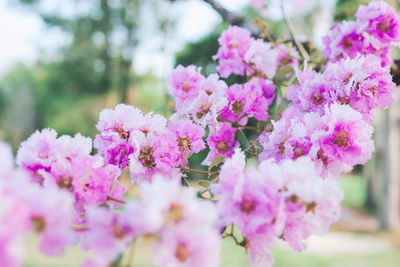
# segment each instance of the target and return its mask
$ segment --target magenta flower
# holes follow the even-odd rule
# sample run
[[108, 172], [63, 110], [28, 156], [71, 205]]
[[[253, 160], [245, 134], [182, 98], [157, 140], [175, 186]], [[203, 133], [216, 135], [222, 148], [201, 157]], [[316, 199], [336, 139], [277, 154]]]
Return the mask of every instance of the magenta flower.
[[206, 79], [200, 73], [201, 69], [194, 66], [193, 65], [186, 67], [179, 65], [171, 74], [168, 78], [169, 89], [170, 93], [175, 99], [176, 103], [175, 108], [177, 111], [183, 108], [187, 105], [191, 103], [198, 95], [201, 89], [200, 88], [201, 83]]
[[379, 58], [373, 55], [361, 56], [352, 59], [344, 59], [336, 63], [328, 64], [327, 68], [324, 75], [329, 87], [334, 89], [330, 92], [334, 102], [338, 102], [342, 104], [348, 104], [358, 111], [362, 113], [364, 118], [368, 121], [372, 121], [371, 110], [375, 108], [385, 108], [394, 102], [394, 92], [396, 87], [389, 72], [388, 68], [381, 67]]
[[[176, 139], [179, 149], [182, 153], [181, 154], [181, 160], [183, 160], [189, 152], [197, 153], [206, 148], [204, 141], [202, 139], [205, 133], [204, 128], [194, 123], [188, 118], [184, 118], [177, 121], [169, 123], [168, 127], [168, 131], [175, 135]], [[182, 165], [186, 163], [186, 162], [181, 161]]]
[[226, 78], [233, 74], [243, 76], [247, 67], [244, 61], [244, 58], [246, 54], [254, 40], [251, 36], [251, 34], [248, 30], [235, 26], [230, 26], [227, 30], [223, 31], [221, 35], [218, 40], [220, 47], [217, 53], [213, 58], [214, 60], [218, 60], [219, 62], [217, 69], [221, 76], [221, 77]]
[[76, 242], [76, 236], [71, 226], [73, 213], [73, 199], [70, 194], [55, 187], [50, 186], [43, 188], [36, 185], [32, 185], [22, 191], [25, 192], [19, 192], [18, 196], [23, 202], [29, 212], [29, 219], [27, 223], [29, 223], [30, 227], [40, 238], [39, 245], [41, 251], [48, 255], [58, 255], [62, 253], [66, 247]]
[[251, 46], [246, 53], [244, 59], [246, 63], [247, 67], [247, 71], [249, 75], [260, 76], [271, 79], [275, 76], [279, 63], [277, 59], [277, 54], [276, 50], [272, 49], [270, 44], [265, 42], [261, 39], [257, 39], [256, 41], [252, 42]]
[[306, 69], [303, 71], [297, 70], [296, 75], [300, 85], [291, 84], [287, 89], [286, 94], [287, 99], [291, 100], [292, 102], [300, 111], [315, 112], [323, 114], [325, 105], [333, 103], [331, 95], [335, 92], [335, 88], [330, 85], [325, 79], [325, 76], [310, 69]]
[[363, 164], [369, 159], [374, 148], [373, 142], [371, 139], [373, 128], [369, 124], [362, 120], [362, 115], [347, 105], [333, 104], [329, 107], [326, 107], [325, 115], [322, 118], [324, 122], [311, 136], [312, 146], [310, 153], [311, 157], [318, 162], [324, 167], [326, 173], [330, 173], [336, 176], [340, 173], [349, 172], [355, 164]]
[[160, 173], [171, 179], [175, 179], [179, 177], [180, 170], [178, 168], [181, 162], [182, 151], [179, 148], [175, 133], [167, 132], [156, 134], [148, 134], [147, 136], [141, 132], [135, 132], [132, 136], [132, 140], [134, 140], [134, 145], [135, 151], [130, 157], [129, 165], [130, 169], [131, 183], [134, 184], [138, 183], [143, 180], [151, 181], [154, 174]]
[[205, 267], [215, 267], [219, 266], [220, 262], [221, 238], [219, 232], [214, 228], [209, 225], [203, 225], [197, 222], [182, 221], [181, 223], [164, 228], [161, 232], [160, 237], [160, 241], [154, 245], [155, 262], [157, 266], [174, 267], [182, 266]]
[[223, 122], [218, 125], [220, 127], [217, 129], [210, 129], [210, 132], [207, 141], [210, 151], [207, 157], [201, 164], [206, 165], [210, 164], [213, 159], [217, 156], [221, 156], [230, 157], [233, 153], [235, 148], [239, 146], [239, 143], [235, 139], [236, 129], [232, 127], [230, 123]]
[[381, 43], [396, 43], [400, 42], [400, 18], [393, 7], [382, 1], [371, 1], [368, 6], [362, 5], [358, 8], [356, 15], [357, 19], [362, 23], [366, 25], [366, 31], [374, 37]]

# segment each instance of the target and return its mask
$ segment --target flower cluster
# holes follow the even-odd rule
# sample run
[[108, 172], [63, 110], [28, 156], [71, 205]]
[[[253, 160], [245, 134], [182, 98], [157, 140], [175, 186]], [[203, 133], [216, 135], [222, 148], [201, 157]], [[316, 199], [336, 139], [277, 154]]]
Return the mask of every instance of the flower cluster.
[[390, 46], [400, 44], [400, 19], [393, 7], [382, 1], [371, 1], [368, 6], [361, 5], [358, 9], [356, 15], [357, 21], [347, 21], [335, 25], [324, 39], [325, 48], [323, 52], [325, 56], [331, 61], [336, 61], [348, 57], [353, 58], [360, 54], [373, 54], [380, 57], [382, 66], [389, 66], [393, 63], [393, 59], [390, 53]]
[[37, 234], [39, 238], [39, 246], [41, 251], [48, 255], [58, 255], [62, 253], [66, 247], [71, 245], [77, 241], [77, 237], [71, 226], [73, 219], [73, 199], [71, 195], [53, 184], [48, 184], [45, 188], [31, 181], [29, 174], [22, 170], [14, 170], [11, 150], [4, 143], [0, 143], [0, 156], [2, 163], [0, 177], [0, 195], [2, 199], [0, 206], [0, 262], [2, 266], [20, 266], [19, 262], [23, 249], [23, 240], [28, 232], [33, 232]]
[[[84, 218], [85, 207], [89, 205], [97, 205], [105, 203], [111, 198], [123, 200], [126, 188], [121, 184], [117, 180], [120, 175], [120, 171], [118, 167], [109, 164], [105, 164], [103, 158], [98, 155], [90, 155], [92, 148], [92, 140], [79, 134], [74, 137], [64, 136], [57, 138], [57, 134], [54, 130], [48, 129], [36, 132], [24, 142], [21, 145], [17, 155], [17, 162], [20, 168], [29, 172], [32, 180], [43, 186], [47, 186], [49, 184], [58, 186], [71, 194], [75, 199], [76, 221], [82, 221]], [[119, 205], [119, 203], [111, 200], [110, 204]]]
[[337, 220], [340, 213], [340, 205], [343, 195], [336, 182], [329, 179], [322, 179], [316, 169], [314, 164], [309, 157], [301, 157], [298, 161], [287, 160], [277, 163], [272, 159], [261, 162], [258, 168], [251, 167], [245, 170], [245, 156], [243, 152], [237, 150], [231, 159], [227, 159], [221, 170], [219, 182], [213, 188], [220, 198], [217, 205], [219, 213], [225, 225], [232, 224], [237, 225], [243, 234], [245, 245], [249, 252], [249, 259], [253, 266], [264, 266], [272, 264], [272, 258], [269, 252], [270, 245], [280, 237], [296, 250], [300, 251], [306, 248], [305, 240], [312, 234], [322, 234], [329, 230], [329, 225]]
[[217, 215], [215, 207], [212, 203], [197, 199], [194, 191], [183, 187], [175, 180], [168, 181], [157, 175], [151, 184], [147, 183], [141, 184], [141, 198], [133, 200], [127, 203], [124, 210], [119, 212], [109, 210], [103, 207], [93, 207], [88, 212], [88, 230], [83, 233], [82, 245], [84, 249], [91, 249], [95, 254], [86, 262], [86, 266], [107, 266], [117, 258], [119, 254], [125, 251], [134, 239], [144, 235], [153, 239], [156, 266], [217, 266], [219, 262], [219, 256], [221, 239], [216, 224]]
[[[78, 243], [82, 249], [91, 251], [91, 256], [83, 266], [110, 266], [122, 259], [124, 254], [137, 238], [152, 240], [155, 265], [168, 267], [193, 266], [220, 266], [221, 238], [232, 238], [237, 245], [244, 247], [252, 266], [271, 266], [273, 260], [269, 247], [280, 238], [296, 251], [305, 250], [308, 236], [327, 232], [331, 224], [338, 220], [343, 193], [337, 184], [340, 174], [350, 171], [357, 164], [366, 163], [374, 149], [372, 138], [373, 110], [387, 107], [394, 102], [395, 85], [390, 74], [391, 57], [388, 49], [400, 41], [399, 18], [391, 7], [382, 2], [372, 2], [367, 6], [361, 6], [356, 14], [357, 20], [336, 25], [325, 39], [327, 63], [322, 62], [317, 71], [307, 67], [306, 56], [302, 59], [291, 45], [254, 38], [248, 30], [233, 25], [224, 31], [219, 39], [220, 48], [214, 57], [218, 62], [217, 73], [205, 77], [197, 66], [178, 66], [167, 79], [169, 91], [175, 101], [175, 112], [169, 119], [154, 113], [143, 114], [139, 109], [123, 104], [101, 111], [95, 140], [81, 135], [57, 137], [56, 131], [49, 129], [37, 131], [21, 144], [16, 156], [17, 170], [8, 145], [0, 144], [0, 266], [21, 266], [24, 237], [31, 232], [38, 234], [40, 250], [47, 255], [60, 255], [68, 246]], [[209, 170], [190, 169], [189, 159], [192, 155], [207, 150], [209, 154], [201, 161]], [[189, 171], [206, 176], [195, 189], [189, 188], [194, 181], [187, 181]], [[124, 169], [129, 170], [132, 191], [123, 186]], [[246, 82], [227, 84], [223, 79], [233, 74]], [[246, 166], [250, 157], [253, 164]]]
[[197, 153], [204, 149], [205, 145], [203, 139], [205, 132], [203, 127], [186, 118], [178, 119], [167, 124], [167, 120], [163, 116], [151, 113], [144, 115], [137, 109], [127, 105], [121, 104], [116, 106], [114, 110], [106, 109], [101, 112], [99, 121], [97, 127], [100, 132], [96, 137], [94, 143], [94, 147], [102, 154], [109, 164], [118, 166], [122, 170], [129, 164], [131, 178], [131, 182], [135, 184], [143, 180], [151, 180], [153, 175], [157, 173], [163, 174], [166, 177], [180, 179], [180, 168], [187, 164], [187, 157], [188, 153]]

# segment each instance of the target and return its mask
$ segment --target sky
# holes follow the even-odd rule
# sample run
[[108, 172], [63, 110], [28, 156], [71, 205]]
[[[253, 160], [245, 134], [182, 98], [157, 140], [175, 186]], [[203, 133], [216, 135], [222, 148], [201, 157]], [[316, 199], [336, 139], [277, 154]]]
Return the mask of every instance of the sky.
[[[60, 32], [55, 29], [49, 30], [43, 22], [40, 17], [31, 12], [27, 9], [11, 5], [5, 0], [0, 0], [0, 33], [3, 37], [0, 43], [0, 74], [4, 74], [12, 65], [19, 61], [29, 64], [33, 64], [38, 57], [43, 55], [40, 50], [53, 51], [65, 41], [65, 36]], [[174, 40], [169, 40], [169, 43], [166, 55], [145, 44], [139, 48], [135, 55], [134, 68], [137, 73], [141, 74], [153, 69], [157, 74], [162, 75], [172, 67], [173, 54], [177, 51], [182, 48], [186, 41], [194, 41], [200, 38], [209, 32], [221, 20], [218, 14], [207, 4], [200, 0], [190, 0], [186, 1], [179, 1], [171, 7], [172, 14], [179, 17], [178, 23], [174, 33]], [[220, 0], [220, 3], [229, 9], [239, 11], [246, 4], [247, 0]], [[47, 8], [49, 9], [53, 8], [54, 1], [48, 1]]]
[[[143, 74], [150, 70], [163, 77], [172, 70], [174, 54], [182, 48], [186, 42], [197, 40], [211, 31], [221, 20], [220, 16], [208, 4], [201, 0], [185, 0], [176, 2], [168, 8], [168, 15], [177, 19], [177, 24], [172, 35], [168, 38], [163, 51], [160, 51], [160, 42], [166, 43], [164, 39], [143, 35], [144, 42], [138, 48], [134, 57], [134, 71], [138, 74]], [[21, 61], [28, 65], [34, 63], [39, 56], [52, 55], [52, 51], [67, 41], [66, 36], [56, 29], [49, 30], [38, 15], [26, 8], [9, 4], [9, 0], [0, 0], [0, 33], [3, 37], [0, 43], [0, 75], [5, 73], [16, 62]], [[219, 0], [220, 4], [232, 11], [240, 12], [250, 0]], [[277, 19], [281, 17], [279, 0], [271, 0], [269, 17]], [[44, 0], [42, 7], [46, 10], [59, 10], [59, 0]], [[65, 3], [62, 10], [63, 15], [73, 12], [80, 12]], [[288, 13], [298, 12], [294, 5], [288, 4]], [[307, 6], [311, 6], [312, 2], [319, 2], [314, 0], [291, 0], [298, 2], [307, 1]], [[85, 10], [85, 6], [80, 6], [80, 10]], [[320, 0], [326, 2], [332, 2], [332, 0]], [[325, 31], [326, 27], [322, 27], [321, 32]]]

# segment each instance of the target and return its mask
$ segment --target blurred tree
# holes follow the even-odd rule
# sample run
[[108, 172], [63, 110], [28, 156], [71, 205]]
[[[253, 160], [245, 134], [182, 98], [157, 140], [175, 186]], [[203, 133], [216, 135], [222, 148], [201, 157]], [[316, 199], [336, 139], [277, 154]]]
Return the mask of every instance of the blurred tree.
[[60, 91], [76, 92], [83, 90], [88, 93], [104, 93], [112, 89], [117, 89], [120, 94], [120, 102], [127, 102], [127, 92], [131, 79], [133, 55], [138, 43], [138, 32], [143, 14], [143, 9], [147, 7], [146, 12], [153, 12], [153, 17], [157, 19], [157, 8], [156, 1], [132, 0], [101, 0], [97, 1], [85, 0], [73, 0], [63, 1], [63, 6], [75, 8], [73, 15], [65, 15], [69, 10], [57, 10], [46, 8], [46, 1], [40, 0], [14, 0], [30, 7], [33, 11], [39, 14], [47, 25], [61, 29], [72, 40], [61, 49], [62, 58], [52, 66], [54, 72], [58, 72], [56, 76], [48, 75], [55, 88]]

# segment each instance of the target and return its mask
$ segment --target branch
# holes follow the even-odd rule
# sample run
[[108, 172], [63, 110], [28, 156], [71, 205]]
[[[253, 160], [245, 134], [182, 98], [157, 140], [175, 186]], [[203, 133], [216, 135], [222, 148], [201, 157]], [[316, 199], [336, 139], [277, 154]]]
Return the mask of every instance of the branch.
[[259, 29], [252, 24], [248, 22], [245, 18], [234, 12], [228, 10], [224, 7], [216, 0], [201, 0], [207, 3], [217, 12], [221, 15], [222, 19], [232, 25], [235, 25], [243, 27], [248, 29], [252, 32], [255, 33], [259, 33]]
[[111, 200], [112, 201], [119, 202], [117, 203], [125, 204], [125, 201], [118, 199], [115, 198], [111, 196], [107, 196], [107, 201]]
[[302, 44], [302, 43], [297, 40], [293, 26], [285, 10], [284, 5], [284, 0], [281, 0], [281, 9], [286, 23], [293, 40], [300, 53], [305, 61], [309, 61], [310, 59], [310, 57]]

